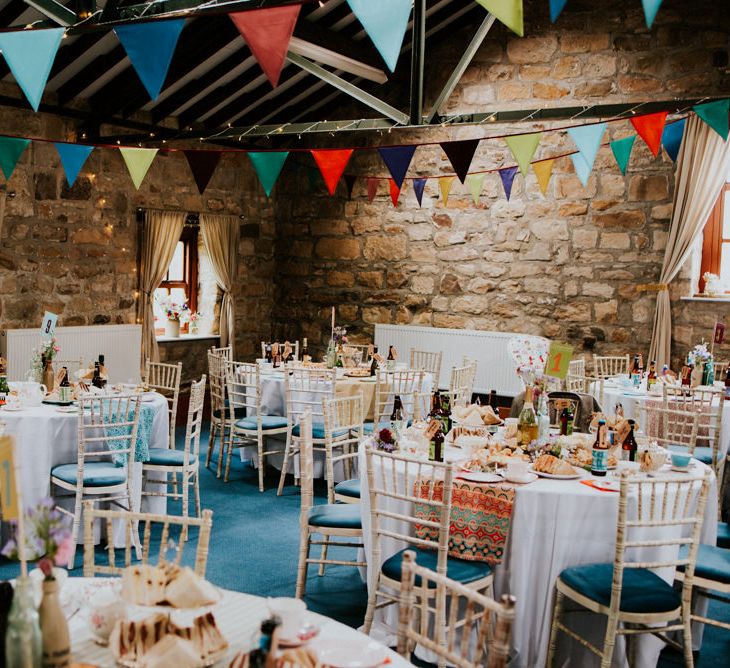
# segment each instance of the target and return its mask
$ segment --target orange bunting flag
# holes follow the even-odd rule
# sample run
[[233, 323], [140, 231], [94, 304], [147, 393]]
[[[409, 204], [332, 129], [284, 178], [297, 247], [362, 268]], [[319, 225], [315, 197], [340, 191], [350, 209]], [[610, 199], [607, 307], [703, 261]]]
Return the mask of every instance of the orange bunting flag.
[[451, 176], [446, 177], [439, 177], [439, 187], [444, 207], [448, 206], [448, 199], [451, 188], [455, 177]]
[[631, 118], [631, 123], [649, 148], [654, 156], [657, 156], [661, 145], [661, 141], [666, 119], [668, 114], [667, 110], [655, 113], [641, 116], [635, 118]]
[[397, 184], [394, 179], [390, 178], [389, 177], [390, 194], [392, 203], [394, 207], [397, 207], [399, 197], [401, 189]]
[[546, 195], [550, 180], [555, 160], [553, 158], [548, 160], [543, 160], [532, 164], [533, 170], [537, 178], [538, 184], [543, 195]]
[[334, 195], [339, 181], [353, 152], [353, 149], [324, 149], [320, 150], [311, 150], [311, 153], [318, 166], [329, 191], [330, 195]]

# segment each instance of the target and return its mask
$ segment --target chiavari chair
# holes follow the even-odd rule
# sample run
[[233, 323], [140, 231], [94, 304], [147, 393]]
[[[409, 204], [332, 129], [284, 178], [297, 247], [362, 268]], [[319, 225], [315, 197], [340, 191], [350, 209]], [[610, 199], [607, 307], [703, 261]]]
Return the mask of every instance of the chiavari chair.
[[593, 355], [594, 367], [594, 373], [596, 377], [606, 379], [615, 376], [629, 373], [630, 363], [630, 356], [628, 354], [617, 356], [601, 356]]

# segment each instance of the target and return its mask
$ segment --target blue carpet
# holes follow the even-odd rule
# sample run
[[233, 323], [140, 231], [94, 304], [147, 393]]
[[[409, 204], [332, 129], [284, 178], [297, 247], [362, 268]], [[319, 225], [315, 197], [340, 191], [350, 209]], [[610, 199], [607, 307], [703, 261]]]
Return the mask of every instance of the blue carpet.
[[[207, 568], [207, 578], [221, 587], [262, 596], [294, 596], [298, 551], [300, 494], [289, 478], [282, 497], [277, 497], [278, 472], [268, 469], [265, 493], [259, 493], [257, 472], [241, 462], [238, 456], [234, 454], [229, 483], [225, 484], [204, 467], [204, 455], [201, 459], [201, 497], [203, 507], [213, 510], [213, 528]], [[354, 627], [362, 625], [366, 606], [366, 589], [354, 567], [329, 566], [325, 577], [319, 578], [314, 566], [309, 569], [306, 600], [309, 608]], [[715, 668], [726, 664], [730, 651], [730, 633], [721, 629], [706, 627], [703, 648], [696, 665]], [[17, 563], [0, 558], [0, 580], [15, 577], [19, 570]], [[664, 668], [684, 665], [681, 655], [665, 650], [658, 665]], [[711, 616], [730, 622], [730, 605], [712, 602]], [[319, 480], [314, 490], [318, 502], [325, 503], [326, 493], [324, 484]], [[339, 551], [331, 550], [330, 555], [351, 560], [354, 551], [341, 547]], [[169, 501], [169, 513], [179, 513], [180, 503]], [[74, 575], [81, 575], [81, 554], [79, 550]], [[159, 544], [159, 538], [153, 536], [153, 547]], [[178, 430], [178, 442], [182, 439], [183, 431]], [[201, 451], [206, 452], [206, 444], [201, 442]], [[188, 554], [185, 562], [190, 563]]]

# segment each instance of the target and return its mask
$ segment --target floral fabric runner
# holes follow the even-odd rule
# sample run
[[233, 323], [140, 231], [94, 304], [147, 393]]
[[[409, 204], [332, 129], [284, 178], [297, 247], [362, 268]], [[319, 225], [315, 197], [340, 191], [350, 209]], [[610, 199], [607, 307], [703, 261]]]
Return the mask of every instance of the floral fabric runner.
[[[151, 406], [142, 404], [140, 407], [140, 416], [135, 445], [135, 454], [134, 461], [141, 462], [149, 461], [149, 447], [155, 411]], [[107, 425], [106, 429], [107, 435], [121, 437], [129, 434], [131, 427], [127, 426], [115, 426], [113, 422], [108, 422], [108, 417], [106, 414], [104, 418]], [[127, 449], [127, 440], [110, 441], [110, 449], [121, 450]], [[113, 455], [114, 464], [120, 467], [126, 465], [126, 454]], [[128, 419], [133, 420], [133, 411], [130, 411]]]

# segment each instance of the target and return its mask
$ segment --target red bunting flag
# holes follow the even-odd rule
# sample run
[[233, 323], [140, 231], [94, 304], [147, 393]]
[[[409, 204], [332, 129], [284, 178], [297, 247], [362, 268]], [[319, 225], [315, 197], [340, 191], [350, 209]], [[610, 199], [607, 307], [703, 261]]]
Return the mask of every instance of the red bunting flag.
[[238, 12], [229, 14], [229, 16], [240, 32], [273, 87], [278, 85], [280, 74], [284, 64], [289, 45], [299, 14], [301, 6], [297, 4], [279, 7], [275, 7]]
[[330, 195], [334, 195], [338, 183], [354, 150], [352, 149], [324, 149], [322, 150], [311, 150], [311, 153], [315, 160], [318, 166], [326, 184]]
[[394, 179], [390, 178], [389, 181], [391, 201], [392, 201], [394, 207], [397, 207], [399, 197], [401, 189], [395, 181]]
[[367, 185], [368, 201], [372, 202], [377, 194], [378, 187], [379, 183], [379, 179], [374, 177], [368, 177], [367, 181]]
[[664, 111], [637, 117], [631, 119], [631, 123], [647, 145], [655, 157], [657, 156], [661, 145], [662, 136], [668, 112]]

